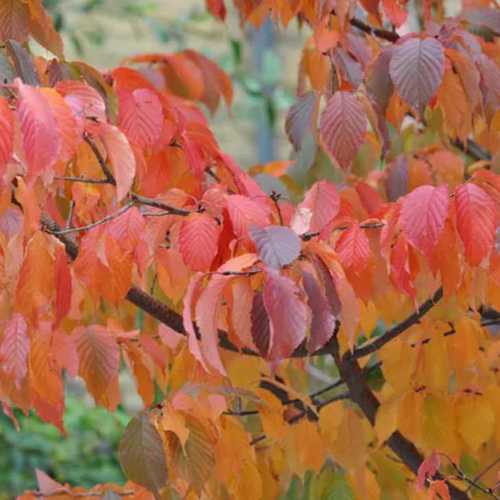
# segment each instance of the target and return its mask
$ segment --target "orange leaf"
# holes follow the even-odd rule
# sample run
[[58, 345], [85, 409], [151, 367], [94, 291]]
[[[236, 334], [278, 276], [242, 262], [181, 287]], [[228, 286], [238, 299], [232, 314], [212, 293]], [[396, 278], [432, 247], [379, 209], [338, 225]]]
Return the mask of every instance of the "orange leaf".
[[74, 331], [72, 335], [77, 348], [79, 359], [79, 374], [85, 381], [87, 388], [98, 403], [102, 401], [108, 389], [118, 376], [119, 364], [119, 351], [118, 346], [113, 336], [103, 327], [99, 325], [91, 325], [87, 327], [79, 327]]

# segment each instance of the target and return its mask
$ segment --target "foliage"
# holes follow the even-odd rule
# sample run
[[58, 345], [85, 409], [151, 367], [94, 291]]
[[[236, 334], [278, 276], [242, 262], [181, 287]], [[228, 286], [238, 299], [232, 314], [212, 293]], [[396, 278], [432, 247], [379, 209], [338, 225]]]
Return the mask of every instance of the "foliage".
[[[273, 162], [244, 172], [219, 147], [200, 105], [210, 113], [232, 102], [231, 80], [214, 62], [194, 51], [134, 55], [105, 74], [84, 63], [64, 60], [62, 42], [38, 0], [14, 0], [0, 5], [0, 39], [5, 40], [3, 96], [0, 100], [0, 211], [1, 288], [0, 396], [7, 415], [13, 406], [32, 411], [64, 432], [64, 374], [81, 377], [96, 403], [114, 412], [121, 401], [118, 379], [121, 360], [129, 367], [146, 409], [129, 422], [119, 446], [120, 462], [130, 481], [126, 485], [96, 484], [90, 495], [168, 498], [274, 498], [308, 494], [311, 480], [327, 483], [318, 495], [339, 498], [466, 498], [479, 492], [497, 499], [496, 468], [500, 451], [499, 343], [492, 327], [500, 322], [500, 255], [495, 242], [500, 213], [499, 140], [499, 74], [498, 11], [468, 2], [457, 18], [445, 19], [441, 2], [424, 3], [421, 33], [398, 34], [408, 12], [401, 2], [234, 0], [242, 22], [259, 26], [269, 15], [284, 27], [296, 16], [309, 32], [299, 68], [297, 103], [290, 109], [285, 126], [294, 149], [294, 162]], [[84, 495], [82, 487], [59, 484], [39, 470], [37, 491], [28, 491], [22, 498]], [[264, 173], [280, 180], [290, 196], [267, 194], [251, 176]], [[25, 45], [31, 36], [56, 57], [33, 57]], [[208, 10], [222, 21], [227, 13], [224, 0], [207, 0]], [[157, 405], [156, 388], [165, 396]], [[296, 177], [309, 181], [303, 190]]]
[[24, 416], [16, 412], [22, 432], [17, 432], [5, 415], [0, 416], [0, 469], [2, 473], [0, 477], [0, 498], [10, 498], [28, 488], [36, 488], [35, 469], [44, 470], [57, 480], [66, 480], [72, 483], [90, 487], [97, 483], [109, 481], [123, 482], [123, 476], [114, 453], [129, 417], [121, 410], [111, 414], [101, 407], [89, 408], [80, 397], [70, 396], [66, 399], [67, 407], [64, 419], [68, 437], [62, 438], [57, 428], [43, 422], [34, 415]]

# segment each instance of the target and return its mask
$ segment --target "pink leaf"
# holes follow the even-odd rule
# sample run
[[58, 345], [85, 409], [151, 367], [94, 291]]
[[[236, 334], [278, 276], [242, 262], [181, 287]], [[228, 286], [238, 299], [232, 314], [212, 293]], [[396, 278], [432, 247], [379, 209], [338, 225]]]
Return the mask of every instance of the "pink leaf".
[[441, 43], [433, 38], [410, 38], [395, 46], [389, 67], [390, 75], [400, 96], [422, 116], [424, 109], [436, 92], [442, 80], [444, 69], [444, 52]]
[[189, 267], [194, 271], [208, 271], [217, 253], [218, 245], [217, 246], [220, 231], [219, 227], [213, 218], [206, 214], [192, 214], [184, 220], [181, 228], [180, 237], [180, 250], [185, 263]]
[[278, 271], [270, 269], [267, 273], [263, 291], [263, 298], [265, 307], [270, 319], [270, 335], [269, 358], [277, 360], [287, 358], [301, 344], [305, 337], [307, 327], [310, 321], [311, 311], [299, 296], [299, 290], [293, 281], [282, 275]]
[[425, 185], [419, 187], [403, 198], [400, 219], [402, 229], [405, 234], [407, 239], [412, 245], [423, 253], [429, 255], [437, 243], [440, 235], [444, 227], [448, 212], [448, 189], [446, 185], [436, 187]]
[[308, 298], [308, 304], [312, 313], [311, 334], [307, 344], [308, 351], [312, 353], [316, 351], [325, 345], [329, 341], [333, 334], [335, 326], [335, 318], [331, 312], [331, 309], [324, 292], [318, 282], [311, 273], [304, 271], [303, 278], [304, 289]]
[[228, 195], [226, 205], [234, 232], [237, 237], [243, 237], [248, 236], [248, 231], [251, 225], [255, 225], [260, 227], [269, 224], [269, 210], [267, 206], [243, 195]]
[[493, 247], [495, 237], [496, 221], [496, 209], [495, 204], [489, 195], [478, 186], [472, 183], [467, 183], [457, 188], [455, 198], [457, 218], [457, 228], [464, 245], [466, 258], [472, 266], [478, 266], [484, 258], [488, 256]]
[[15, 385], [19, 387], [27, 372], [27, 359], [29, 350], [30, 340], [27, 331], [27, 324], [23, 316], [18, 313], [14, 313], [10, 320], [8, 320], [5, 326], [0, 346], [0, 357], [2, 369], [4, 373], [11, 376], [14, 380]]
[[35, 176], [51, 168], [56, 161], [61, 149], [61, 141], [56, 120], [47, 101], [39, 89], [24, 84], [18, 79], [15, 80], [19, 93], [19, 98], [18, 113], [22, 135], [23, 146], [25, 154], [30, 176]]
[[367, 120], [363, 107], [352, 93], [344, 91], [337, 91], [329, 100], [321, 116], [320, 123], [320, 134], [322, 143], [326, 151], [343, 169], [347, 169], [354, 159], [359, 148], [363, 142], [366, 134]]
[[160, 100], [156, 94], [150, 90], [144, 88], [128, 92], [125, 91], [119, 92], [120, 101], [119, 116], [119, 121], [120, 127], [128, 138], [131, 143], [141, 148], [145, 148], [152, 147], [160, 137], [162, 131], [163, 121], [163, 112]]
[[318, 97], [314, 91], [310, 91], [298, 98], [295, 104], [293, 104], [287, 114], [285, 124], [285, 130], [288, 137], [295, 150], [299, 151], [301, 148], [303, 140], [307, 133], [311, 131], [315, 128], [314, 122], [317, 117]]
[[259, 228], [255, 226], [250, 229], [251, 236], [257, 248], [259, 256], [263, 262], [272, 268], [278, 269], [294, 261], [300, 255], [301, 247], [301, 241], [297, 234], [289, 228], [282, 226], [269, 226], [265, 228]]
[[132, 149], [125, 135], [117, 127], [103, 123], [100, 127], [100, 137], [104, 144], [110, 160], [114, 177], [116, 181], [116, 191], [117, 201], [121, 201], [128, 193], [132, 186], [136, 171], [136, 160]]
[[343, 266], [347, 269], [351, 269], [356, 272], [362, 271], [368, 263], [370, 255], [370, 248], [369, 241], [364, 231], [359, 226], [357, 223], [351, 225], [348, 229], [343, 232], [336, 244], [336, 250]]
[[2, 177], [6, 166], [12, 155], [14, 139], [14, 117], [12, 112], [9, 107], [8, 103], [4, 98], [0, 98], [0, 181]]
[[185, 218], [180, 231], [180, 250], [185, 263], [191, 269], [195, 271], [208, 271], [218, 251], [218, 241], [220, 228], [214, 218], [204, 213], [194, 213]]
[[298, 209], [309, 209], [311, 212], [311, 218], [309, 228], [309, 232], [319, 232], [338, 214], [340, 206], [340, 198], [334, 184], [326, 180], [322, 180], [314, 184], [306, 193], [303, 201], [298, 207]]
[[75, 118], [76, 116], [80, 134], [86, 127], [87, 123], [102, 122], [106, 122], [106, 107], [104, 101], [98, 92], [92, 87], [82, 82], [74, 80], [59, 81], [56, 86], [56, 90], [62, 95], [67, 103], [73, 111]]
[[417, 476], [417, 490], [423, 490], [425, 487], [425, 482], [428, 478], [431, 479], [435, 475], [438, 470], [440, 466], [440, 460], [439, 456], [436, 452], [432, 452], [430, 456], [423, 460], [418, 469]]

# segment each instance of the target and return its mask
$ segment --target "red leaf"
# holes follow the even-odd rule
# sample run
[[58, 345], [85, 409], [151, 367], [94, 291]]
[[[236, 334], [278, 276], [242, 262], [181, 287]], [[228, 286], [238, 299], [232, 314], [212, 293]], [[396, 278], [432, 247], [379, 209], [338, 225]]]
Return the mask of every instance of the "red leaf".
[[269, 224], [269, 208], [265, 205], [248, 197], [241, 195], [228, 195], [226, 205], [230, 217], [234, 232], [237, 237], [243, 237], [248, 236], [248, 231], [251, 225], [262, 226]]
[[61, 151], [58, 160], [63, 161], [69, 161], [75, 153], [81, 138], [78, 133], [77, 121], [71, 108], [61, 95], [56, 90], [52, 89], [42, 88], [41, 91], [46, 100], [49, 105], [56, 120], [58, 129], [61, 139]]
[[311, 211], [311, 218], [308, 231], [313, 232], [319, 232], [338, 214], [340, 206], [340, 198], [334, 184], [328, 181], [324, 180], [315, 183], [306, 193], [303, 201], [298, 207], [298, 209], [307, 209]]
[[259, 228], [255, 226], [250, 229], [251, 238], [255, 243], [260, 259], [271, 268], [278, 269], [294, 261], [300, 255], [301, 245], [301, 241], [297, 234], [289, 228], [282, 226], [269, 226], [265, 228]]
[[436, 187], [425, 185], [417, 188], [409, 194], [403, 199], [402, 204], [400, 220], [402, 229], [405, 234], [408, 241], [416, 248], [426, 255], [430, 254], [437, 243], [444, 226], [448, 211], [448, 189], [446, 185]]
[[80, 81], [69, 80], [56, 83], [56, 90], [63, 95], [65, 100], [71, 108], [77, 120], [79, 128], [79, 133], [83, 132], [87, 124], [97, 121], [102, 122], [106, 122], [106, 109], [104, 101], [98, 92], [92, 87]]
[[311, 334], [306, 347], [311, 354], [322, 347], [329, 341], [333, 334], [335, 326], [335, 318], [331, 312], [331, 308], [327, 300], [324, 292], [318, 282], [311, 273], [304, 271], [303, 278], [304, 289], [308, 298], [308, 304], [312, 313]]
[[72, 292], [72, 280], [67, 256], [65, 250], [62, 246], [57, 246], [55, 253], [55, 262], [54, 266], [56, 299], [55, 300], [55, 321], [56, 325], [66, 316], [70, 309]]
[[79, 374], [85, 381], [88, 390], [98, 403], [118, 376], [119, 366], [119, 349], [115, 339], [105, 328], [99, 325], [92, 325], [87, 327], [79, 327], [73, 333], [75, 343], [77, 348], [79, 359]]
[[123, 91], [119, 93], [120, 100], [119, 117], [119, 121], [120, 127], [127, 136], [131, 143], [141, 148], [145, 148], [152, 147], [160, 137], [162, 131], [163, 121], [164, 117], [160, 100], [156, 94], [150, 90], [145, 88], [136, 90], [129, 92]]
[[116, 182], [116, 191], [117, 201], [121, 201], [128, 193], [132, 186], [136, 171], [136, 160], [132, 149], [125, 135], [117, 127], [103, 123], [100, 126], [100, 137], [103, 142], [109, 157]]
[[11, 376], [14, 380], [15, 385], [19, 387], [27, 372], [27, 359], [29, 351], [30, 339], [27, 332], [27, 324], [23, 316], [18, 313], [14, 313], [10, 320], [8, 320], [5, 326], [0, 346], [0, 354], [1, 366], [4, 373]]
[[337, 91], [329, 100], [321, 116], [320, 123], [320, 134], [322, 143], [326, 151], [343, 169], [347, 169], [355, 157], [358, 150], [365, 138], [367, 123], [367, 119], [363, 107], [352, 93], [343, 91]]
[[9, 107], [8, 103], [4, 98], [0, 98], [0, 181], [3, 176], [6, 166], [12, 155], [14, 140], [14, 117], [12, 112]]
[[391, 22], [396, 27], [400, 27], [406, 21], [408, 14], [406, 7], [407, 0], [383, 0], [382, 3], [384, 12]]
[[429, 478], [431, 479], [436, 473], [440, 466], [440, 460], [439, 456], [436, 452], [432, 452], [430, 456], [423, 460], [418, 469], [417, 476], [417, 489], [422, 491], [425, 487], [425, 481]]
[[300, 151], [303, 140], [307, 133], [315, 129], [314, 121], [316, 121], [317, 111], [319, 100], [316, 93], [314, 91], [310, 91], [299, 97], [296, 103], [292, 105], [287, 114], [285, 124], [285, 131], [291, 143], [296, 151]]
[[457, 228], [465, 248], [465, 256], [471, 265], [475, 266], [479, 265], [484, 258], [488, 256], [493, 247], [495, 235], [496, 217], [496, 208], [494, 203], [490, 196], [478, 186], [471, 183], [467, 183], [457, 188], [455, 195], [456, 210], [457, 216]]
[[351, 269], [357, 273], [362, 271], [368, 263], [370, 255], [370, 248], [369, 241], [364, 231], [359, 226], [359, 224], [354, 224], [343, 232], [336, 244], [336, 250], [343, 266], [347, 269]]
[[224, 0], [206, 0], [206, 7], [209, 12], [215, 17], [223, 21], [224, 21], [227, 13], [225, 5]]
[[390, 257], [391, 272], [390, 276], [393, 283], [397, 288], [405, 293], [414, 300], [416, 296], [416, 293], [411, 279], [411, 275], [409, 265], [408, 244], [403, 234], [400, 234], [397, 239], [392, 249]]
[[29, 11], [28, 4], [23, 0], [2, 0], [0, 3], [0, 40], [5, 41], [12, 39], [22, 43], [26, 41], [29, 33]]
[[259, 353], [264, 357], [268, 356], [269, 351], [271, 334], [269, 317], [264, 304], [263, 294], [259, 292], [254, 295], [251, 312], [251, 332], [253, 341]]
[[214, 218], [206, 214], [200, 214], [196, 213], [188, 216], [183, 223], [180, 232], [180, 250], [185, 263], [191, 269], [195, 271], [209, 271], [213, 260], [217, 254], [220, 228]]
[[24, 150], [29, 169], [30, 176], [34, 176], [51, 168], [56, 160], [61, 148], [61, 140], [58, 131], [58, 126], [50, 107], [47, 101], [40, 90], [23, 84], [19, 79], [16, 79], [16, 83], [19, 93], [19, 101], [18, 112], [23, 142]]
[[389, 66], [390, 75], [400, 96], [422, 116], [424, 109], [436, 92], [442, 80], [444, 69], [444, 52], [441, 43], [434, 38], [410, 38], [395, 46]]
[[270, 319], [270, 336], [269, 359], [284, 359], [291, 355], [304, 339], [306, 331], [310, 318], [310, 310], [299, 296], [299, 290], [293, 281], [274, 270], [267, 270], [263, 293], [264, 305]]

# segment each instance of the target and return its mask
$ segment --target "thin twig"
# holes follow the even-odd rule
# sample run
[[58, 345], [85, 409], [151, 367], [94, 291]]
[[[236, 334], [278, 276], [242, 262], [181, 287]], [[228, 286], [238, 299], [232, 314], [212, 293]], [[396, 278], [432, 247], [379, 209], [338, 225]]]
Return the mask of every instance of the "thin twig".
[[356, 348], [352, 353], [348, 354], [348, 358], [353, 359], [357, 359], [373, 353], [377, 351], [387, 343], [406, 331], [412, 326], [418, 323], [423, 316], [438, 302], [440, 301], [443, 295], [443, 289], [439, 288], [434, 295], [423, 303], [416, 312], [412, 314], [379, 337], [363, 346]]
[[54, 179], [56, 180], [72, 182], [77, 182], [91, 184], [110, 184], [110, 181], [107, 179], [98, 179], [88, 178], [81, 176], [55, 176]]
[[[500, 457], [498, 457], [486, 467], [481, 471], [472, 479], [475, 484], [478, 481], [494, 467], [498, 464], [500, 463]], [[473, 487], [471, 483], [466, 491], [466, 492], [470, 490]]]
[[77, 232], [85, 231], [93, 228], [103, 224], [118, 217], [124, 213], [131, 208], [134, 204], [134, 202], [129, 202], [123, 206], [117, 211], [95, 222], [89, 224], [85, 226], [64, 229], [56, 231], [48, 231], [55, 235], [62, 235]]
[[89, 145], [97, 160], [106, 178], [107, 182], [111, 184], [116, 185], [116, 181], [112, 173], [106, 163], [106, 162], [98, 148], [88, 134], [84, 134], [83, 138], [84, 138], [85, 142]]

